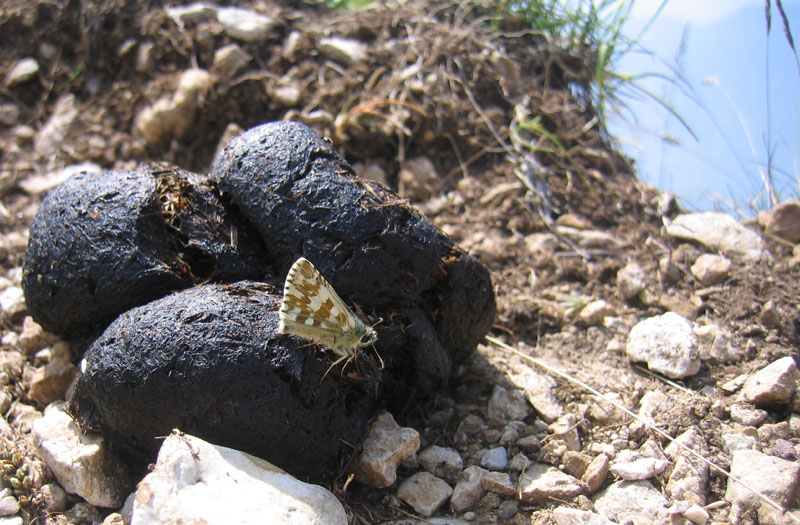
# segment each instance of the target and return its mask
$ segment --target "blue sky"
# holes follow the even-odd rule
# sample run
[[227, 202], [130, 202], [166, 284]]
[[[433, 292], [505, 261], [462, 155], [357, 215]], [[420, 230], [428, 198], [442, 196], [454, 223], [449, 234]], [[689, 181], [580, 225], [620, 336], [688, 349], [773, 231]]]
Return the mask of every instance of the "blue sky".
[[[722, 209], [745, 215], [752, 215], [752, 207], [763, 209], [767, 200], [757, 198], [763, 189], [758, 167], [766, 165], [768, 139], [774, 152], [775, 185], [782, 200], [797, 196], [800, 147], [800, 73], [783, 31], [783, 22], [773, 4], [771, 34], [767, 40], [763, 0], [671, 0], [642, 38], [642, 46], [658, 58], [642, 53], [627, 54], [614, 68], [623, 73], [663, 72], [671, 74], [664, 63], [675, 66], [688, 82], [688, 89], [650, 79], [643, 84], [670, 103], [687, 122], [697, 137], [697, 141], [663, 108], [653, 101], [626, 100], [635, 119], [611, 119], [610, 129], [628, 155], [636, 160], [637, 174], [640, 179], [678, 195], [685, 207], [694, 210]], [[635, 0], [625, 33], [636, 37], [660, 4], [660, 0]], [[800, 0], [783, 0], [797, 48], [800, 44]], [[769, 52], [769, 108], [767, 93], [767, 48]], [[747, 132], [756, 150], [753, 154]]]

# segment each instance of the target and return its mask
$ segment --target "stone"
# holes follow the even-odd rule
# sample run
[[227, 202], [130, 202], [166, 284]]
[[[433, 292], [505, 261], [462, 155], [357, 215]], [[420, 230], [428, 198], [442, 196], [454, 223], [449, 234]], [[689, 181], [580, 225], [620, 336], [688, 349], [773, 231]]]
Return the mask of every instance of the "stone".
[[564, 410], [552, 391], [557, 385], [553, 378], [536, 372], [529, 368], [518, 372], [512, 373], [509, 377], [512, 383], [523, 391], [526, 398], [536, 411], [547, 423], [551, 423], [561, 416]]
[[170, 7], [166, 9], [167, 14], [177, 25], [181, 26], [185, 23], [190, 22], [197, 22], [211, 18], [217, 13], [217, 7], [204, 2], [194, 2], [183, 6]]
[[794, 357], [788, 356], [777, 360], [751, 375], [746, 381], [740, 395], [741, 400], [757, 406], [771, 406], [777, 404], [790, 402], [796, 387], [796, 379], [797, 371]]
[[[617, 424], [626, 422], [631, 418], [625, 412], [613, 404], [602, 398], [597, 398], [595, 402], [590, 404], [587, 416], [592, 420], [601, 425]], [[627, 408], [627, 404], [621, 395], [616, 392], [609, 392], [604, 394], [605, 398], [614, 402], [619, 405]]]
[[506, 447], [496, 447], [485, 452], [482, 456], [480, 462], [481, 467], [495, 471], [505, 471], [508, 467], [508, 457]]
[[252, 56], [247, 53], [238, 44], [230, 44], [215, 51], [213, 66], [213, 70], [218, 73], [230, 77], [234, 75], [248, 64], [252, 60]]
[[451, 482], [455, 482], [460, 477], [463, 467], [463, 459], [457, 451], [451, 448], [436, 446], [430, 446], [419, 453], [417, 457], [419, 463], [423, 468], [436, 476], [441, 477]]
[[596, 495], [594, 502], [595, 511], [607, 518], [617, 523], [632, 523], [636, 525], [657, 524], [665, 524], [670, 523], [667, 510], [668, 500], [647, 481], [617, 481]]
[[227, 35], [235, 39], [247, 42], [257, 43], [265, 40], [270, 30], [274, 27], [275, 23], [271, 17], [256, 12], [251, 10], [237, 7], [219, 7], [216, 11], [218, 21]]
[[527, 469], [531, 462], [529, 458], [523, 453], [519, 452], [513, 456], [509, 462], [509, 470], [513, 472], [521, 472]]
[[649, 422], [654, 423], [658, 420], [657, 416], [666, 414], [671, 410], [674, 405], [674, 401], [665, 393], [659, 390], [652, 390], [645, 393], [639, 401], [639, 409], [638, 414]]
[[60, 341], [52, 346], [50, 353], [50, 361], [46, 364], [35, 369], [30, 379], [29, 397], [43, 406], [57, 400], [64, 399], [67, 390], [77, 374], [77, 367], [72, 363], [70, 345], [64, 341]]
[[534, 463], [528, 470], [521, 475], [518, 481], [520, 500], [525, 503], [537, 504], [553, 499], [570, 499], [586, 491], [587, 487], [583, 482], [551, 466], [541, 463]]
[[617, 276], [617, 287], [620, 295], [624, 300], [629, 301], [637, 297], [646, 287], [646, 275], [644, 271], [638, 263], [634, 261], [630, 261], [627, 265], [618, 271]]
[[18, 106], [12, 103], [5, 103], [0, 105], [0, 124], [7, 126], [11, 126], [15, 125], [19, 121], [20, 115], [20, 110]]
[[43, 508], [48, 512], [52, 514], [62, 512], [66, 507], [68, 499], [67, 498], [67, 494], [58, 484], [52, 483], [47, 483], [40, 488], [39, 492], [41, 495]]
[[30, 316], [26, 316], [23, 322], [22, 331], [18, 340], [18, 346], [21, 351], [27, 354], [31, 354], [57, 341], [58, 337], [53, 334], [47, 332], [37, 323]]
[[732, 505], [730, 518], [733, 523], [739, 522], [739, 517], [743, 512], [755, 510], [761, 512], [764, 507], [769, 507], [768, 503], [738, 482], [734, 481], [734, 477], [755, 491], [768, 497], [785, 508], [789, 508], [794, 504], [796, 492], [800, 481], [800, 463], [785, 460], [767, 455], [755, 450], [739, 450], [733, 453], [730, 469], [731, 476], [728, 481], [724, 498]]
[[287, 524], [347, 524], [347, 515], [336, 497], [321, 487], [301, 482], [267, 461], [233, 449], [214, 445], [176, 430], [165, 439], [161, 447], [155, 467], [138, 485], [133, 505], [131, 525], [182, 523], [239, 524], [274, 523]]
[[356, 40], [348, 39], [337, 37], [324, 37], [318, 41], [317, 48], [322, 55], [329, 59], [339, 63], [345, 66], [350, 66], [365, 61], [367, 57], [366, 45]]
[[272, 92], [273, 97], [277, 103], [284, 107], [294, 107], [299, 103], [302, 93], [300, 87], [290, 84], [288, 85], [279, 85], [274, 88]]
[[709, 457], [709, 451], [704, 437], [696, 427], [690, 427], [664, 449], [664, 453], [675, 462], [666, 487], [666, 493], [674, 500], [682, 500], [701, 506], [707, 504], [705, 499], [709, 478], [710, 466], [685, 450], [682, 445], [698, 453], [703, 457]]
[[154, 145], [164, 140], [168, 140], [174, 137], [182, 137], [190, 128], [194, 120], [196, 112], [203, 104], [206, 93], [210, 90], [213, 83], [212, 77], [207, 71], [200, 69], [189, 69], [181, 73], [176, 90], [172, 95], [168, 95], [161, 98], [153, 104], [145, 107], [138, 112], [134, 120], [134, 132], [143, 137], [148, 145]]
[[699, 356], [702, 361], [713, 359], [719, 362], [728, 363], [736, 362], [740, 361], [744, 354], [743, 350], [737, 347], [733, 344], [731, 334], [727, 331], [715, 324], [693, 326], [693, 330], [698, 340], [699, 348]]
[[419, 472], [402, 482], [398, 488], [397, 496], [412, 507], [417, 513], [424, 517], [430, 516], [444, 504], [450, 497], [453, 493], [453, 489], [443, 480], [427, 472]]
[[12, 516], [16, 514], [20, 511], [20, 507], [18, 501], [13, 495], [10, 488], [7, 488], [0, 490], [0, 517]]
[[585, 472], [587, 467], [592, 460], [592, 457], [583, 453], [575, 451], [566, 451], [562, 457], [562, 461], [565, 472], [574, 477], [581, 478]]
[[15, 316], [18, 312], [23, 311], [25, 307], [25, 298], [22, 288], [18, 286], [9, 286], [0, 293], [0, 308], [7, 316], [11, 317]]
[[510, 520], [519, 511], [519, 507], [516, 501], [510, 500], [506, 500], [501, 503], [497, 509], [497, 513], [500, 518], [504, 520]]
[[747, 228], [725, 213], [713, 212], [683, 214], [678, 216], [666, 227], [667, 235], [679, 239], [692, 241], [702, 245], [711, 250], [729, 255], [756, 258], [762, 254], [762, 242], [760, 236], [755, 232]]
[[16, 86], [27, 82], [37, 76], [41, 68], [35, 58], [27, 57], [18, 61], [5, 77], [5, 82], [8, 87]]
[[558, 419], [547, 427], [552, 435], [552, 441], [560, 441], [565, 445], [566, 450], [577, 451], [581, 451], [581, 442], [578, 430], [578, 420], [574, 414], [568, 413]]
[[565, 506], [559, 506], [552, 511], [552, 521], [558, 525], [614, 525], [614, 522], [600, 515], [593, 512]]
[[618, 238], [608, 232], [595, 230], [586, 230], [565, 226], [556, 226], [554, 231], [570, 239], [581, 248], [587, 249], [610, 250], [619, 250], [625, 243]]
[[728, 429], [724, 429], [721, 435], [724, 449], [728, 454], [732, 454], [738, 450], [757, 450], [758, 446], [758, 437], [757, 430], [752, 427], [744, 427], [746, 428]]
[[765, 233], [769, 236], [774, 236], [795, 244], [800, 243], [800, 200], [796, 199], [791, 199], [776, 205], [769, 211], [765, 226]]
[[67, 523], [91, 523], [93, 524], [102, 522], [102, 515], [96, 507], [88, 503], [79, 501], [72, 506], [71, 508], [66, 510], [63, 515]]
[[529, 404], [522, 392], [516, 389], [508, 390], [498, 385], [496, 385], [488, 402], [487, 407], [487, 418], [489, 422], [495, 425], [501, 425], [510, 421], [520, 421], [527, 417], [530, 410]]
[[703, 254], [698, 257], [690, 269], [691, 273], [705, 286], [711, 286], [722, 282], [728, 278], [732, 262], [727, 258], [723, 256], [712, 254]]
[[774, 301], [771, 300], [764, 304], [759, 315], [759, 320], [761, 324], [768, 328], [780, 328], [781, 324], [781, 315]]
[[124, 463], [109, 450], [104, 441], [99, 435], [84, 435], [74, 420], [64, 409], [64, 403], [58, 402], [50, 405], [45, 409], [43, 417], [36, 420], [31, 427], [34, 444], [38, 453], [53, 473], [60, 484], [67, 492], [78, 495], [93, 505], [103, 507], [120, 507], [131, 490], [128, 471]]
[[614, 315], [615, 311], [610, 304], [603, 300], [595, 300], [590, 302], [583, 307], [578, 315], [578, 320], [588, 326], [594, 326], [603, 325], [606, 316]]
[[656, 476], [665, 470], [668, 464], [667, 462], [659, 459], [648, 457], [643, 457], [627, 462], [617, 461], [610, 466], [611, 473], [624, 480], [632, 481], [649, 479]]
[[478, 466], [471, 466], [464, 470], [459, 481], [457, 482], [450, 499], [450, 506], [456, 512], [460, 513], [471, 508], [483, 497], [486, 492], [482, 485], [482, 478], [490, 472]]
[[83, 172], [97, 174], [101, 172], [102, 168], [97, 164], [90, 162], [75, 164], [51, 171], [43, 175], [32, 175], [25, 178], [18, 182], [18, 186], [30, 195], [38, 195], [43, 194], [58, 186], [74, 175]]
[[139, 73], [143, 73], [147, 74], [152, 73], [155, 67], [155, 60], [156, 44], [150, 41], [145, 41], [140, 44], [137, 50], [134, 69]]
[[628, 356], [632, 361], [645, 362], [651, 370], [661, 373], [671, 378], [683, 378], [696, 374], [700, 367], [697, 339], [693, 332], [691, 322], [685, 318], [673, 312], [668, 312], [659, 316], [652, 317], [639, 322], [630, 331], [627, 342], [626, 351]]
[[667, 255], [659, 259], [659, 267], [660, 275], [663, 280], [674, 282], [678, 281], [681, 276], [681, 270], [674, 262], [671, 256]]
[[587, 487], [586, 493], [591, 494], [595, 493], [606, 480], [609, 470], [609, 458], [604, 454], [599, 454], [592, 459], [581, 477], [581, 481], [585, 483]]
[[732, 421], [748, 427], [753, 427], [757, 426], [765, 420], [768, 415], [768, 413], [764, 410], [753, 408], [752, 406], [740, 403], [736, 403], [729, 407], [730, 419]]
[[668, 512], [670, 513], [673, 523], [677, 517], [683, 517], [696, 524], [703, 525], [710, 519], [710, 514], [702, 506], [685, 501], [676, 501], [669, 507]]
[[481, 483], [483, 488], [488, 491], [494, 493], [504, 496], [516, 496], [517, 490], [512, 482], [509, 474], [504, 472], [490, 472], [483, 476]]
[[55, 103], [51, 114], [45, 123], [39, 130], [34, 138], [34, 150], [39, 156], [48, 157], [58, 152], [61, 145], [71, 131], [73, 125], [78, 116], [79, 112], [75, 96], [71, 93], [67, 93], [59, 98]]
[[378, 488], [385, 488], [391, 486], [396, 480], [396, 471], [399, 464], [413, 456], [419, 448], [420, 444], [419, 433], [411, 428], [399, 427], [390, 413], [384, 412], [371, 423], [360, 452], [352, 459], [351, 466], [356, 478], [359, 482]]

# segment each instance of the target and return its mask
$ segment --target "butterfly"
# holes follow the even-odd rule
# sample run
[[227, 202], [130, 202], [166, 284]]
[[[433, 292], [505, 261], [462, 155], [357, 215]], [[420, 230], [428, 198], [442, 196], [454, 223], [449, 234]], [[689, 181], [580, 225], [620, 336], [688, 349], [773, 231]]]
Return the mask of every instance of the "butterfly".
[[377, 342], [377, 335], [374, 329], [366, 324], [348, 307], [329, 283], [306, 258], [301, 257], [294, 262], [289, 271], [285, 282], [283, 299], [279, 314], [279, 334], [293, 334], [329, 348], [339, 357], [329, 368], [325, 375], [337, 364], [345, 360], [349, 361], [354, 358], [358, 349]]

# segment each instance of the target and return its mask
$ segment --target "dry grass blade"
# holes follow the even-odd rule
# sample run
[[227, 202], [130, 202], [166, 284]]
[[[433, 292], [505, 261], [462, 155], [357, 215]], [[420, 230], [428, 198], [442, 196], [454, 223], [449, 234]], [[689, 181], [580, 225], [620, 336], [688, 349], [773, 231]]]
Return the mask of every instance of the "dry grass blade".
[[622, 411], [680, 448], [684, 450], [726, 477], [733, 480], [779, 511], [785, 513], [786, 509], [773, 499], [761, 493], [724, 469], [718, 466], [697, 452], [677, 441], [671, 436], [634, 412], [612, 399], [586, 383], [568, 374], [549, 365], [543, 361], [532, 357], [520, 351], [498, 339], [491, 336], [486, 336], [487, 341], [528, 361], [543, 369], [564, 379], [586, 390], [600, 399], [612, 405]]

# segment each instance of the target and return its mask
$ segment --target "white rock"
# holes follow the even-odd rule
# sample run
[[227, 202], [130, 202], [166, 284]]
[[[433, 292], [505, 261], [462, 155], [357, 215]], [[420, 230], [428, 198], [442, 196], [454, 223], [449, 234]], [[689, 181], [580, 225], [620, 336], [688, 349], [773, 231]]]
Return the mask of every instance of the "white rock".
[[778, 237], [795, 244], [800, 243], [800, 201], [797, 199], [791, 199], [775, 205], [769, 212], [765, 227], [765, 234]]
[[648, 479], [654, 477], [664, 471], [668, 463], [665, 461], [654, 458], [645, 457], [629, 462], [615, 462], [610, 467], [611, 473], [625, 480], [631, 481]]
[[265, 40], [269, 32], [275, 25], [272, 18], [248, 9], [233, 7], [221, 7], [217, 9], [217, 20], [222, 26], [226, 34], [233, 38], [247, 42], [261, 42]]
[[703, 254], [698, 257], [690, 268], [691, 272], [700, 282], [703, 286], [709, 286], [720, 283], [728, 277], [731, 266], [731, 261], [727, 258], [723, 256], [712, 254]]
[[536, 411], [546, 422], [551, 423], [563, 414], [564, 410], [552, 391], [557, 385], [554, 379], [548, 376], [536, 373], [531, 368], [510, 374], [509, 378], [511, 382], [523, 391], [525, 396]]
[[213, 84], [213, 79], [207, 71], [200, 69], [189, 69], [182, 73], [176, 90], [172, 96], [166, 96], [139, 111], [134, 122], [134, 130], [145, 139], [149, 146], [170, 138], [183, 136], [189, 129], [194, 120], [197, 110], [202, 106], [206, 94]]
[[58, 152], [59, 147], [69, 134], [79, 112], [74, 94], [68, 93], [59, 98], [55, 104], [51, 115], [42, 127], [36, 134], [34, 138], [34, 150], [39, 155], [48, 157]]
[[669, 501], [647, 481], [622, 481], [614, 483], [599, 493], [594, 500], [595, 511], [608, 518], [618, 523], [628, 522], [637, 525], [665, 525], [671, 523], [666, 507]]
[[567, 450], [576, 451], [581, 451], [581, 445], [580, 436], [578, 430], [578, 421], [575, 414], [567, 413], [549, 425], [548, 429], [552, 434], [552, 441], [559, 441], [563, 443]]
[[482, 479], [489, 471], [477, 466], [471, 466], [464, 470], [459, 480], [454, 489], [450, 500], [450, 504], [453, 510], [459, 513], [472, 508], [486, 492], [482, 485]]
[[719, 386], [721, 390], [727, 393], [734, 393], [740, 390], [743, 386], [749, 376], [748, 374], [741, 374]]
[[634, 261], [630, 261], [627, 265], [619, 270], [617, 274], [617, 284], [618, 290], [622, 298], [626, 300], [631, 300], [638, 296], [646, 287], [646, 275], [644, 271], [638, 263]]
[[61, 486], [68, 492], [78, 495], [93, 505], [103, 507], [119, 507], [131, 490], [127, 468], [108, 448], [100, 436], [83, 434], [75, 421], [64, 410], [64, 403], [53, 403], [46, 408], [43, 416], [34, 422], [32, 428], [32, 436], [39, 455], [55, 475]]
[[40, 404], [45, 405], [57, 400], [63, 399], [68, 388], [77, 374], [77, 367], [71, 362], [71, 352], [69, 343], [60, 340], [52, 346], [49, 353], [51, 358], [48, 363], [34, 370], [30, 380], [29, 396]]
[[762, 254], [762, 243], [761, 238], [758, 234], [742, 225], [727, 214], [715, 212], [680, 214], [666, 227], [666, 233], [675, 238], [693, 241], [703, 245], [712, 250], [736, 256], [757, 257]]
[[132, 525], [152, 525], [181, 523], [226, 524], [337, 524], [346, 525], [347, 518], [343, 508], [335, 496], [321, 487], [301, 482], [264, 460], [236, 450], [211, 444], [192, 436], [174, 431], [162, 444], [155, 467], [138, 485], [132, 511]]
[[390, 413], [384, 412], [371, 423], [360, 453], [353, 459], [351, 464], [357, 480], [365, 484], [379, 488], [390, 487], [396, 480], [396, 471], [399, 464], [413, 456], [419, 448], [420, 444], [419, 433], [411, 428], [399, 427]]
[[791, 399], [796, 387], [797, 368], [793, 357], [787, 356], [774, 361], [748, 378], [743, 387], [741, 394], [741, 399], [757, 406], [769, 406], [780, 403], [786, 403]]
[[463, 459], [457, 451], [451, 448], [436, 446], [430, 446], [419, 453], [417, 458], [421, 466], [426, 470], [439, 477], [441, 477], [449, 481], [454, 482], [460, 477], [463, 467]]
[[714, 359], [723, 363], [738, 362], [743, 357], [744, 352], [733, 344], [731, 334], [727, 331], [714, 324], [694, 326], [693, 330], [699, 342], [699, 355], [701, 360]]
[[614, 522], [598, 514], [592, 512], [564, 506], [556, 507], [552, 512], [552, 520], [558, 525], [614, 525]]
[[593, 326], [602, 325], [606, 316], [613, 315], [615, 312], [612, 306], [603, 300], [596, 300], [588, 303], [581, 310], [578, 316], [579, 320], [586, 325]]
[[18, 501], [13, 495], [10, 488], [6, 488], [0, 491], [0, 517], [12, 516], [16, 514], [20, 511], [20, 507]]
[[556, 232], [569, 238], [575, 242], [579, 247], [587, 249], [594, 249], [609, 250], [618, 249], [624, 245], [622, 241], [613, 235], [603, 231], [593, 230], [586, 230], [565, 226], [555, 226]]
[[302, 93], [299, 87], [295, 85], [279, 85], [274, 88], [272, 95], [277, 103], [285, 107], [293, 107], [298, 104]]
[[0, 525], [24, 525], [23, 517], [19, 516], [12, 516], [8, 517], [0, 517]]
[[230, 44], [216, 50], [214, 56], [213, 67], [215, 71], [223, 75], [230, 76], [234, 75], [248, 64], [252, 60], [252, 56], [247, 53], [237, 44]]
[[397, 496], [408, 504], [418, 513], [424, 517], [430, 516], [448, 500], [453, 493], [453, 489], [443, 480], [427, 472], [419, 472], [402, 482], [398, 488]]
[[321, 38], [317, 46], [320, 53], [327, 58], [343, 65], [348, 66], [365, 61], [367, 57], [366, 46], [362, 43], [355, 40], [336, 37]]
[[103, 170], [99, 165], [89, 162], [85, 162], [64, 167], [47, 173], [43, 175], [33, 175], [25, 178], [18, 182], [19, 187], [30, 195], [36, 195], [44, 193], [52, 189], [66, 181], [70, 177], [79, 173], [86, 173], [95, 174], [99, 173]]
[[66, 507], [68, 500], [66, 492], [56, 483], [48, 483], [43, 485], [39, 491], [42, 497], [43, 506], [46, 511], [52, 514], [62, 512]]
[[757, 409], [749, 405], [740, 403], [735, 403], [729, 407], [730, 417], [732, 421], [748, 427], [755, 427], [764, 421], [768, 415], [766, 411], [759, 409]]
[[663, 416], [673, 407], [675, 402], [666, 394], [659, 390], [652, 390], [645, 393], [642, 397], [639, 403], [639, 409], [638, 414], [652, 423], [658, 421], [658, 416]]
[[196, 2], [183, 6], [168, 7], [166, 11], [168, 16], [179, 25], [186, 22], [195, 22], [208, 19], [215, 15], [217, 11], [216, 6], [203, 2]]
[[549, 465], [541, 463], [534, 463], [528, 470], [521, 475], [518, 481], [520, 500], [525, 503], [541, 503], [553, 499], [570, 499], [584, 492], [587, 488], [585, 483]]
[[754, 450], [739, 450], [734, 453], [731, 463], [730, 470], [732, 477], [728, 479], [725, 500], [732, 504], [731, 519], [735, 524], [735, 519], [742, 511], [753, 510], [758, 510], [767, 505], [762, 499], [739, 483], [732, 479], [736, 477], [749, 487], [766, 496], [785, 508], [789, 508], [794, 504], [796, 492], [800, 478], [800, 463], [785, 460], [764, 454]]
[[693, 332], [691, 322], [685, 318], [673, 312], [667, 313], [644, 320], [640, 322], [632, 328], [629, 334], [626, 349], [627, 355], [633, 361], [645, 361], [651, 370], [662, 373], [671, 378], [681, 378], [693, 375], [699, 370], [700, 366], [697, 344], [697, 339]]
[[494, 471], [505, 471], [508, 467], [508, 457], [506, 447], [495, 447], [485, 452], [482, 456], [480, 462], [481, 467]]
[[8, 73], [5, 78], [6, 85], [10, 87], [24, 83], [34, 78], [39, 73], [40, 69], [38, 62], [34, 58], [29, 57], [19, 60]]
[[685, 501], [676, 501], [667, 511], [674, 517], [683, 517], [698, 525], [704, 525], [710, 518], [710, 514], [702, 506]]
[[561, 245], [557, 237], [551, 233], [533, 233], [525, 236], [524, 241], [527, 251], [532, 255], [538, 255], [555, 252]]
[[703, 457], [708, 457], [709, 453], [706, 441], [696, 427], [690, 427], [689, 429], [677, 437], [674, 442], [669, 444], [664, 451], [675, 463], [667, 484], [666, 492], [674, 500], [681, 500], [702, 506], [706, 503], [705, 499], [709, 477], [709, 466], [679, 446], [685, 446], [698, 453]]
[[520, 391], [516, 389], [508, 390], [498, 385], [496, 385], [488, 402], [487, 407], [487, 419], [492, 423], [496, 425], [500, 425], [510, 421], [520, 421], [527, 417], [530, 410], [528, 402]]
[[9, 286], [0, 293], [0, 309], [7, 314], [13, 313], [19, 306], [24, 306], [25, 300], [24, 293], [21, 287], [17, 286]]
[[731, 455], [739, 450], [758, 450], [758, 434], [755, 428], [749, 427], [739, 429], [724, 429], [721, 435], [725, 452]]
[[18, 122], [20, 115], [20, 110], [18, 106], [12, 103], [8, 103], [4, 104], [0, 104], [0, 124], [7, 126], [12, 126]]

